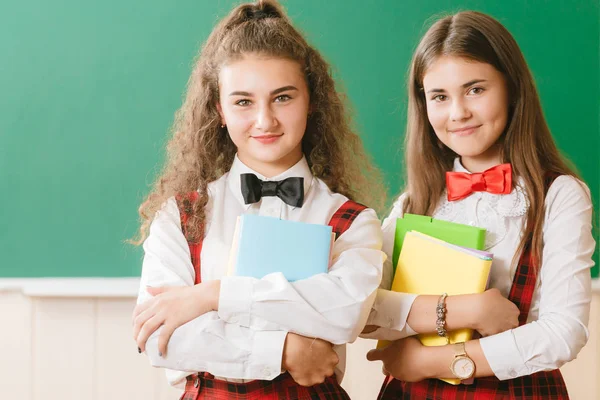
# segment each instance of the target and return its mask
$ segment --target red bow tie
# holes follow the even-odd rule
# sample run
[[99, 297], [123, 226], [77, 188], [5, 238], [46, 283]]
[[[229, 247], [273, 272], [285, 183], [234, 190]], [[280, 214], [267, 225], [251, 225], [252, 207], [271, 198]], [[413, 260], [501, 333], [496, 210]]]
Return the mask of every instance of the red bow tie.
[[485, 191], [490, 193], [499, 194], [509, 194], [512, 190], [512, 170], [510, 164], [502, 164], [491, 168], [481, 173], [476, 173], [472, 174], [460, 172], [446, 172], [446, 178], [447, 192], [449, 201], [454, 201], [462, 199], [468, 196], [474, 192], [481, 192]]

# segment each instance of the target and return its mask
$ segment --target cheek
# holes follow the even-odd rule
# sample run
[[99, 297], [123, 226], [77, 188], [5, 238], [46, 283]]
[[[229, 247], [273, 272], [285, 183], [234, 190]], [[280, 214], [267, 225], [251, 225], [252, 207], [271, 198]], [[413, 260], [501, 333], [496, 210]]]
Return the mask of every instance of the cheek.
[[297, 107], [291, 107], [284, 109], [278, 118], [284, 124], [284, 128], [288, 134], [303, 135], [305, 131], [307, 123], [308, 115], [308, 109], [302, 105], [299, 104]]
[[436, 105], [429, 105], [428, 103], [427, 110], [427, 116], [430, 123], [433, 128], [436, 132], [436, 134], [445, 132], [446, 127], [447, 115], [443, 107]]
[[247, 125], [252, 123], [253, 119], [253, 113], [249, 110], [228, 108], [223, 110], [224, 115], [228, 126], [234, 129], [244, 129]]
[[244, 146], [244, 142], [250, 129], [249, 128], [252, 124], [249, 122], [248, 113], [240, 112], [232, 112], [229, 110], [224, 110], [225, 121], [227, 125], [227, 130], [228, 134], [232, 141], [237, 147]]
[[292, 127], [290, 127], [296, 135], [303, 135], [306, 129], [307, 122], [307, 118], [301, 115], [295, 118], [291, 121]]
[[492, 126], [495, 132], [502, 132], [505, 127], [507, 122], [508, 110], [504, 103], [499, 101], [494, 101], [493, 102], [491, 98], [490, 101], [482, 102], [476, 110], [480, 117]]

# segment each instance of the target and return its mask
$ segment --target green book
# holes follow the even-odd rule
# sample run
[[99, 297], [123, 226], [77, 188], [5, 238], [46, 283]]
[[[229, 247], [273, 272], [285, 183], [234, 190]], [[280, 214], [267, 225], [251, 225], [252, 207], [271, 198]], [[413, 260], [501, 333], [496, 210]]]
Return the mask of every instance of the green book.
[[410, 231], [416, 231], [433, 237], [454, 245], [480, 250], [484, 249], [486, 230], [483, 228], [435, 219], [431, 217], [406, 213], [403, 218], [398, 218], [396, 224], [395, 238], [393, 254], [393, 268], [395, 273], [397, 263], [406, 233]]

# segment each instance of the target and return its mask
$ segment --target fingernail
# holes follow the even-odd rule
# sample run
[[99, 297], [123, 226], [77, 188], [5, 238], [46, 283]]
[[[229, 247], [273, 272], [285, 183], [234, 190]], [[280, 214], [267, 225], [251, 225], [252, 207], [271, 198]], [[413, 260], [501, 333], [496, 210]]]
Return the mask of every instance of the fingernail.
[[159, 357], [162, 357], [162, 352], [158, 352]]
[[139, 354], [143, 353], [142, 352], [140, 347], [137, 348]]

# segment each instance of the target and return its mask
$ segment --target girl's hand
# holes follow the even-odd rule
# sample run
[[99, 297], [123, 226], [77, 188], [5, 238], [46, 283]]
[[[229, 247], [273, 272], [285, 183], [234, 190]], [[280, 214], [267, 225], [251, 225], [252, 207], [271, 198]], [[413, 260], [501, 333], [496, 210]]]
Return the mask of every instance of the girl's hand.
[[141, 351], [145, 351], [145, 345], [147, 340], [159, 327], [163, 326], [158, 342], [158, 348], [160, 357], [166, 355], [169, 339], [176, 328], [206, 313], [217, 309], [220, 285], [220, 281], [211, 281], [193, 286], [175, 287], [148, 287], [147, 291], [154, 297], [136, 306], [133, 313], [133, 337]]
[[425, 361], [426, 360], [425, 353], [427, 349], [416, 337], [409, 337], [395, 341], [390, 345], [384, 348], [371, 350], [367, 354], [367, 360], [372, 361], [379, 360], [383, 361], [383, 371], [386, 375], [390, 374], [397, 379], [408, 382], [417, 382], [429, 378], [430, 374], [428, 373]]
[[493, 335], [499, 333], [518, 327], [519, 323], [518, 319], [520, 312], [516, 305], [502, 295], [498, 289], [492, 288], [479, 295], [474, 303], [473, 328], [479, 332], [483, 337]]
[[308, 387], [325, 382], [326, 377], [334, 375], [335, 366], [339, 363], [339, 359], [332, 347], [332, 344], [323, 340], [306, 337], [292, 333], [288, 333], [285, 341], [282, 360], [282, 368], [288, 371], [292, 377], [299, 385]]

